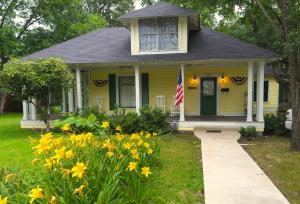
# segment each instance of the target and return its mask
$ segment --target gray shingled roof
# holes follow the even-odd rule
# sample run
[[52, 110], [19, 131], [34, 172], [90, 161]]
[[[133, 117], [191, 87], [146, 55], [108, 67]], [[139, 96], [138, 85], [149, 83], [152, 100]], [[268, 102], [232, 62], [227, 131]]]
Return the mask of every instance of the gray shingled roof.
[[173, 16], [178, 16], [183, 15], [187, 16], [192, 15], [197, 15], [199, 14], [195, 11], [190, 9], [180, 7], [164, 2], [159, 2], [157, 3], [138, 10], [136, 10], [130, 13], [123, 15], [118, 18], [120, 20], [126, 20], [134, 18], [141, 18], [154, 17]]
[[115, 28], [106, 28], [95, 31], [64, 42], [59, 44], [24, 57], [23, 60], [29, 60], [53, 57], [59, 57], [69, 64], [73, 64], [106, 63], [124, 63], [147, 62], [189, 61], [198, 60], [206, 60], [219, 59], [217, 60], [240, 59], [267, 58], [276, 58], [280, 57], [276, 53], [225, 35], [221, 33], [202, 27], [200, 31], [191, 31], [189, 35], [188, 53], [180, 54], [144, 55], [131, 55], [130, 31], [123, 27], [117, 27]]

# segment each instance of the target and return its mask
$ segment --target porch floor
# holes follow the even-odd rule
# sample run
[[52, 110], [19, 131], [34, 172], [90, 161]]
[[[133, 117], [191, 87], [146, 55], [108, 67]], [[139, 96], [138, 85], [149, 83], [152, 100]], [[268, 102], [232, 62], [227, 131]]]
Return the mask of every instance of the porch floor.
[[[188, 121], [219, 121], [238, 122], [246, 121], [246, 116], [185, 116], [185, 120]], [[172, 120], [179, 121], [179, 116], [175, 116], [177, 117], [172, 117]]]

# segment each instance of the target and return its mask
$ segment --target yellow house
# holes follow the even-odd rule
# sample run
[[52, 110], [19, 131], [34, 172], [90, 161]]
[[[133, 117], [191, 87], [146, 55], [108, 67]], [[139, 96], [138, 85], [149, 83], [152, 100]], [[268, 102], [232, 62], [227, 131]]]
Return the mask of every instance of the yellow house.
[[[264, 122], [263, 113], [268, 112], [276, 112], [278, 108], [278, 100], [279, 86], [269, 69], [265, 69], [266, 64], [278, 59], [278, 55], [273, 52], [211, 30], [200, 25], [198, 13], [192, 10], [175, 6], [165, 2], [161, 2], [118, 17], [125, 27], [106, 28], [95, 31], [32, 54], [23, 59], [30, 60], [51, 57], [61, 57], [69, 66], [70, 70], [76, 72], [76, 88], [63, 92], [63, 112], [73, 112], [75, 107], [82, 108], [89, 106], [97, 106], [105, 112], [109, 112], [118, 107], [139, 112], [140, 108], [145, 105], [156, 106], [169, 113], [174, 121], [178, 121], [178, 130], [192, 130], [196, 127], [207, 126], [225, 128], [238, 128], [242, 126], [254, 126], [261, 132], [264, 128]], [[32, 127], [32, 121], [36, 120], [34, 107], [24, 101], [24, 117], [21, 123], [22, 127]], [[183, 90], [183, 100], [179, 107], [175, 107], [176, 95], [176, 89], [179, 79], [179, 72], [181, 73]]]

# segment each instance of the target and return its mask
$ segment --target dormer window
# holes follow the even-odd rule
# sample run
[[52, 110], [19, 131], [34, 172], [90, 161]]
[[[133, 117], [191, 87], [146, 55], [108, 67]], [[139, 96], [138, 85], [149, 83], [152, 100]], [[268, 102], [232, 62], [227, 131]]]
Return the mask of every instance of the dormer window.
[[139, 41], [140, 51], [143, 52], [167, 51], [174, 51], [178, 50], [178, 17], [162, 17], [160, 18], [154, 18], [140, 19], [138, 20], [139, 26]]

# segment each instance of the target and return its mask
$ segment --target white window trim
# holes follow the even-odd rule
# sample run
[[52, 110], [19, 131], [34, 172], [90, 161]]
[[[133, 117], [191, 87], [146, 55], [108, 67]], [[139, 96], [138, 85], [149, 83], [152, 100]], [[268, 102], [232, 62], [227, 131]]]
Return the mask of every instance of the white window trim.
[[135, 106], [133, 107], [122, 107], [120, 106], [120, 102], [119, 98], [120, 100], [119, 85], [119, 77], [135, 77], [135, 75], [133, 74], [116, 74], [116, 101], [117, 99], [116, 103], [118, 107], [123, 108], [129, 109], [133, 109], [137, 108]]

